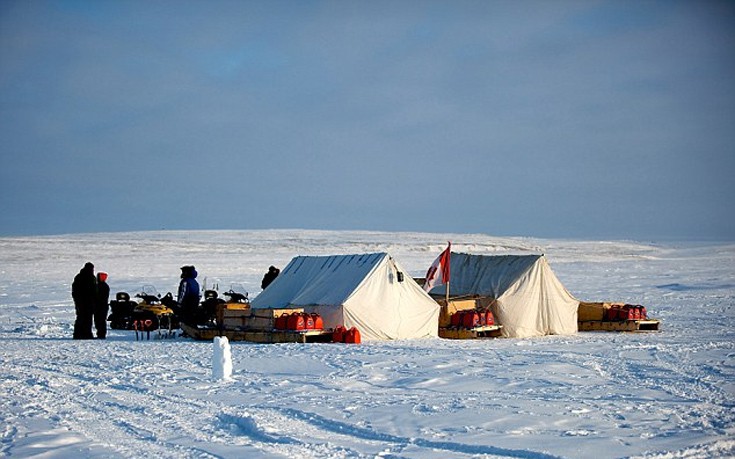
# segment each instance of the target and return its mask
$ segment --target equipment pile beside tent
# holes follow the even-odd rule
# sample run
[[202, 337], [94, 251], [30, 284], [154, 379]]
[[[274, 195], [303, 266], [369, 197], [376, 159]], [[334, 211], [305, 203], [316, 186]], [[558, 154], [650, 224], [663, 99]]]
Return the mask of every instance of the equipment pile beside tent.
[[660, 320], [648, 317], [646, 308], [641, 305], [635, 305], [624, 303], [594, 302], [581, 302], [579, 308], [578, 316], [579, 320], [578, 325], [580, 331], [655, 331], [659, 330], [660, 324]]

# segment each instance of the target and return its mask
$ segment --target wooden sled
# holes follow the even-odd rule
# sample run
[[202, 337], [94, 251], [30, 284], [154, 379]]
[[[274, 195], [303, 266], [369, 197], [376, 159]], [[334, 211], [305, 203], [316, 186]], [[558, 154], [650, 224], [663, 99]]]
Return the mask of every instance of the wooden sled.
[[439, 337], [446, 339], [470, 339], [491, 338], [495, 338], [501, 336], [502, 325], [494, 325], [490, 326], [481, 326], [470, 329], [464, 328], [439, 328]]
[[660, 321], [653, 319], [647, 319], [643, 320], [608, 321], [578, 321], [578, 331], [625, 331], [629, 332], [644, 331], [658, 331], [660, 326]]
[[278, 330], [262, 330], [238, 328], [232, 328], [220, 329], [213, 326], [201, 326], [195, 327], [182, 323], [181, 328], [186, 334], [196, 340], [209, 341], [213, 340], [216, 336], [225, 336], [231, 341], [245, 341], [257, 343], [299, 343], [332, 342], [332, 330], [308, 330], [300, 331]]

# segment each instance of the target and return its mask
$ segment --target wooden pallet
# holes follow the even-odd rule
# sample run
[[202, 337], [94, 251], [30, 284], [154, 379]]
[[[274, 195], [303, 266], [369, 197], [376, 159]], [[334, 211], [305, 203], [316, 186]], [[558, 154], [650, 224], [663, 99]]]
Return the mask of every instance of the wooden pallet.
[[489, 338], [493, 338], [501, 336], [502, 325], [494, 325], [490, 326], [483, 326], [470, 329], [462, 328], [439, 328], [439, 337], [447, 339], [470, 339]]
[[258, 343], [287, 343], [292, 342], [299, 343], [332, 342], [332, 330], [314, 330], [296, 331], [274, 330], [236, 329], [218, 329], [214, 327], [193, 327], [185, 324], [181, 324], [181, 329], [188, 335], [196, 340], [201, 340], [210, 341], [219, 336], [225, 336], [231, 341], [246, 341]]
[[660, 320], [650, 319], [645, 320], [606, 321], [578, 321], [578, 331], [626, 331], [630, 332], [641, 331], [655, 331], [659, 330], [660, 324]]

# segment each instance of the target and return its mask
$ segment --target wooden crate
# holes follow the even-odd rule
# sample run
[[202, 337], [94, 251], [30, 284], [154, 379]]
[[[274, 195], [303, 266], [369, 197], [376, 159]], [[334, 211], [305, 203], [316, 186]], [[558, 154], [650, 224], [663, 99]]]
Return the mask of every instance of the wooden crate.
[[602, 321], [605, 316], [605, 310], [610, 309], [611, 305], [610, 303], [598, 302], [580, 302], [578, 309], [578, 322], [585, 321]]
[[226, 319], [235, 319], [237, 322], [237, 318], [250, 315], [250, 305], [247, 303], [225, 303], [217, 305], [216, 311], [216, 322], [219, 324], [223, 324]]

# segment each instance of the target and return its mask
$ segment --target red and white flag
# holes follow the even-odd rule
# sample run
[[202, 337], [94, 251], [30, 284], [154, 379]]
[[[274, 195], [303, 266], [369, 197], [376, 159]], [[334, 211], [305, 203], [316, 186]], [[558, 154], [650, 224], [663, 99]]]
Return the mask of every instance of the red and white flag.
[[447, 247], [436, 259], [428, 270], [426, 276], [426, 280], [423, 288], [427, 293], [436, 286], [445, 284], [449, 282], [450, 274], [450, 264], [451, 242], [449, 242]]

